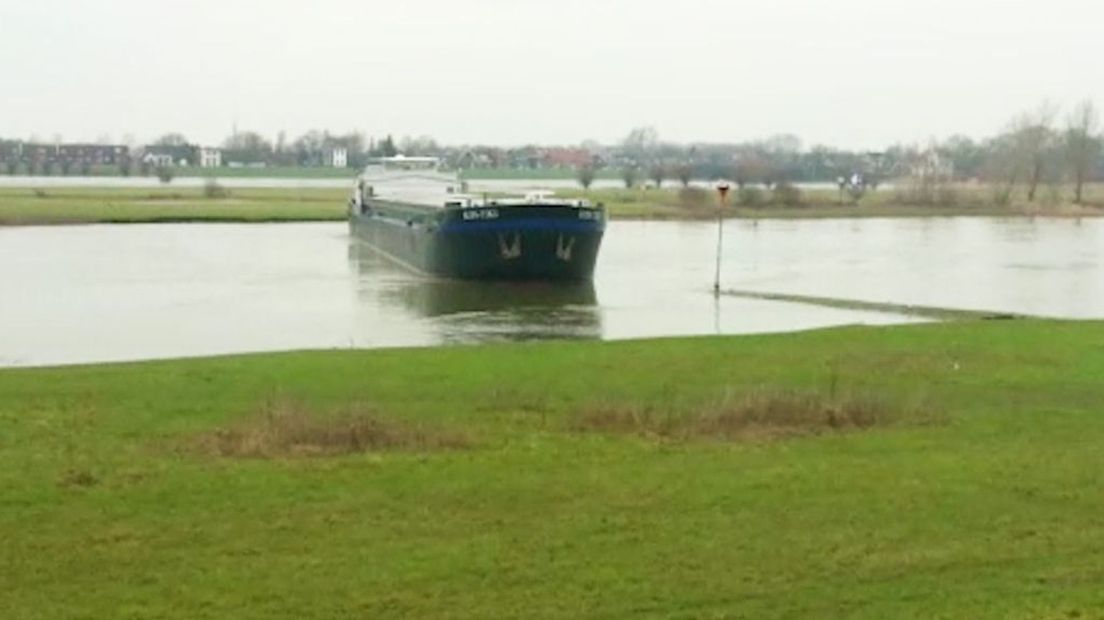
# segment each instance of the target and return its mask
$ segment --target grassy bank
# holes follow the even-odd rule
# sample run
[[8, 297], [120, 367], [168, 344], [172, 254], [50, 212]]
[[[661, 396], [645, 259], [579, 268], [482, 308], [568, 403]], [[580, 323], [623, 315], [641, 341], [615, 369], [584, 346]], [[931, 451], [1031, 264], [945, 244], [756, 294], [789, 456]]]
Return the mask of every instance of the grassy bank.
[[214, 221], [240, 221], [244, 222], [345, 220], [348, 190], [339, 188], [232, 189], [217, 197], [207, 197], [203, 188], [169, 188], [154, 189], [112, 188], [0, 188], [0, 225]]
[[[914, 202], [906, 192], [887, 189], [870, 192], [858, 201], [840, 197], [836, 189], [803, 189], [789, 202], [780, 201], [771, 191], [756, 189], [742, 199], [736, 190], [728, 198], [725, 211], [730, 217], [759, 218], [850, 218], [875, 217], [1018, 216], [1030, 215], [1051, 216], [1091, 216], [1104, 215], [1104, 183], [1087, 186], [1084, 205], [1074, 205], [1060, 195], [1043, 198], [1030, 202], [1021, 194], [1013, 194], [1006, 204], [995, 204], [989, 188], [975, 185], [955, 186], [946, 199], [928, 204]], [[699, 189], [684, 190], [680, 187], [667, 186], [662, 188], [639, 187], [631, 189], [611, 188], [561, 190], [558, 194], [573, 198], [584, 198], [604, 203], [616, 217], [658, 219], [711, 219], [717, 216], [717, 198], [711, 190]]]
[[[0, 188], [0, 225], [112, 222], [261, 221], [320, 221], [344, 219], [348, 190], [343, 188], [270, 188], [254, 189], [222, 188], [217, 196], [208, 196], [202, 188], [183, 188], [170, 186], [151, 189], [117, 188]], [[732, 204], [724, 210], [729, 217], [760, 218], [920, 217], [933, 216], [1017, 216], [1022, 215], [1091, 216], [1104, 214], [1104, 207], [1039, 202], [1031, 204], [1019, 198], [1002, 207], [986, 201], [983, 190], [975, 188], [961, 193], [959, 203], [936, 205], [918, 205], [902, 202], [893, 191], [874, 192], [857, 204], [838, 204], [836, 192], [829, 190], [806, 190], [799, 205], [762, 203], [755, 206]], [[715, 197], [708, 190], [696, 190], [689, 194], [675, 188], [635, 189], [559, 190], [558, 195], [571, 198], [586, 198], [606, 205], [613, 219], [711, 219], [716, 217]], [[1094, 204], [1104, 205], [1104, 186], [1096, 185], [1087, 194]]]
[[672, 617], [1036, 618], [1098, 617], [1104, 605], [1104, 495], [1103, 324], [1012, 321], [830, 330], [791, 335], [601, 343], [554, 343], [417, 350], [313, 352], [67, 368], [0, 371], [0, 538], [0, 607], [5, 618]]
[[[356, 175], [356, 170], [349, 168], [282, 166], [258, 167], [230, 167], [206, 168], [194, 166], [174, 166], [170, 169], [174, 177], [258, 178], [301, 179], [353, 179]], [[122, 175], [118, 166], [100, 165], [84, 170], [75, 167], [65, 174], [59, 169], [53, 169], [49, 175], [39, 172], [35, 176], [46, 177], [84, 176], [103, 177], [138, 177], [157, 178], [156, 169], [150, 168], [144, 176], [136, 169], [129, 175]], [[21, 164], [13, 173], [20, 175], [29, 175], [30, 171]], [[0, 174], [8, 175], [7, 170], [3, 170]]]

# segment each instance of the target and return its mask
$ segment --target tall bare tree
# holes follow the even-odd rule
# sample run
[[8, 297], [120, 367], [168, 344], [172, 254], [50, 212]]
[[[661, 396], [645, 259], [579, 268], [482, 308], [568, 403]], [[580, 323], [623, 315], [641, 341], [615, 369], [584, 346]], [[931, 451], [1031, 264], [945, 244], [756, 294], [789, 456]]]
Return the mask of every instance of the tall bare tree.
[[584, 190], [588, 190], [592, 184], [595, 178], [595, 170], [593, 164], [589, 163], [586, 163], [579, 166], [576, 171], [576, 176], [578, 181]]
[[656, 188], [660, 188], [667, 175], [668, 171], [667, 167], [661, 163], [656, 162], [649, 169], [649, 176], [651, 180], [655, 182]]
[[1074, 185], [1075, 202], [1081, 203], [1084, 183], [1090, 178], [1101, 151], [1101, 137], [1096, 134], [1099, 128], [1099, 114], [1092, 100], [1085, 100], [1073, 109], [1067, 120], [1067, 128], [1065, 138], [1066, 159]]
[[1044, 101], [1036, 110], [1024, 114], [1013, 122], [1016, 150], [1026, 172], [1027, 198], [1029, 202], [1034, 202], [1039, 184], [1048, 173], [1054, 173], [1047, 167], [1053, 159], [1058, 140], [1053, 125], [1057, 110], [1053, 104]]
[[1011, 125], [1008, 130], [988, 142], [987, 149], [989, 153], [983, 169], [983, 176], [992, 188], [994, 202], [1000, 205], [1005, 205], [1010, 202], [1015, 188], [1023, 176], [1022, 161], [1019, 155], [1017, 135], [1015, 128]]
[[621, 171], [621, 177], [626, 189], [632, 189], [636, 183], [638, 176], [638, 170], [636, 164], [626, 164]]
[[693, 178], [694, 172], [692, 164], [688, 163], [682, 163], [675, 166], [673, 171], [676, 178], [677, 178], [684, 188], [688, 188]]

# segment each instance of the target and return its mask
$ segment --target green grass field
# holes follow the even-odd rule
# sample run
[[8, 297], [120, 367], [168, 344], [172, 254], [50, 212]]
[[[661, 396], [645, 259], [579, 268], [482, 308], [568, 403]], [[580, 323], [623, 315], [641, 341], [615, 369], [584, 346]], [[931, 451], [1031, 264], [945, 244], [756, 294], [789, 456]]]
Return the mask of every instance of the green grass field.
[[[1104, 215], [1104, 183], [1086, 187], [1085, 205], [1072, 206], [1063, 193], [1042, 195], [1034, 202], [1029, 203], [1021, 192], [1013, 195], [1008, 203], [1003, 205], [994, 204], [988, 187], [965, 185], [954, 186], [953, 200], [940, 204], [914, 204], [893, 188], [870, 192], [857, 202], [841, 197], [836, 189], [802, 189], [800, 204], [775, 204], [770, 191], [760, 190], [760, 202], [753, 204], [741, 203], [735, 189], [727, 198], [725, 212], [731, 217], [772, 219], [777, 218], [935, 217], [958, 216], [1017, 216], [1030, 215], [1075, 217]], [[557, 194], [572, 198], [585, 198], [605, 204], [615, 217], [656, 219], [709, 219], [717, 217], [717, 196], [711, 191], [702, 189], [685, 191], [671, 182], [661, 188], [647, 187], [560, 190]]]
[[618, 342], [520, 344], [414, 350], [301, 352], [127, 364], [0, 371], [0, 615], [4, 618], [579, 618], [1104, 618], [1104, 323], [993, 321], [882, 328], [843, 328], [787, 335]]
[[347, 216], [346, 207], [349, 191], [341, 188], [230, 189], [225, 197], [206, 198], [203, 188], [169, 188], [150, 189], [120, 188], [0, 188], [0, 225], [216, 221], [241, 221], [246, 222], [344, 220]]

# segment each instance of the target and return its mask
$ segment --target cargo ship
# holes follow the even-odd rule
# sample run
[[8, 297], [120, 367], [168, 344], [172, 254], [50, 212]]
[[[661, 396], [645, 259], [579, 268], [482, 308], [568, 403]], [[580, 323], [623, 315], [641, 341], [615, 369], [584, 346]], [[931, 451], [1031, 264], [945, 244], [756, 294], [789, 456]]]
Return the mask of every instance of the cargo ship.
[[351, 233], [389, 260], [421, 273], [450, 278], [482, 280], [584, 281], [592, 278], [606, 223], [605, 209], [586, 200], [557, 199], [550, 192], [534, 192], [513, 199], [470, 196], [457, 174], [443, 171], [437, 158], [399, 156], [372, 159], [358, 177], [348, 208]]

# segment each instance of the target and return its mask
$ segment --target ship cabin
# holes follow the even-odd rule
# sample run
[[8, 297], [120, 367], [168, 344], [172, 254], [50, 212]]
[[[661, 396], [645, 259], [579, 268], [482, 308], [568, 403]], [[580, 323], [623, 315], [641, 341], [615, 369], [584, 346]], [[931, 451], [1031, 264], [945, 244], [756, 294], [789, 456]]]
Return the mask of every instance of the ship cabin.
[[590, 201], [557, 199], [551, 191], [539, 190], [526, 193], [524, 197], [510, 198], [489, 198], [485, 195], [477, 198], [467, 193], [467, 183], [461, 180], [455, 171], [445, 171], [441, 169], [441, 161], [435, 157], [398, 156], [371, 158], [357, 181], [357, 185], [351, 204], [355, 212], [366, 213], [370, 203], [377, 202], [412, 204], [431, 207], [461, 209], [495, 206], [523, 206], [527, 205], [566, 206], [578, 208], [592, 208]]

